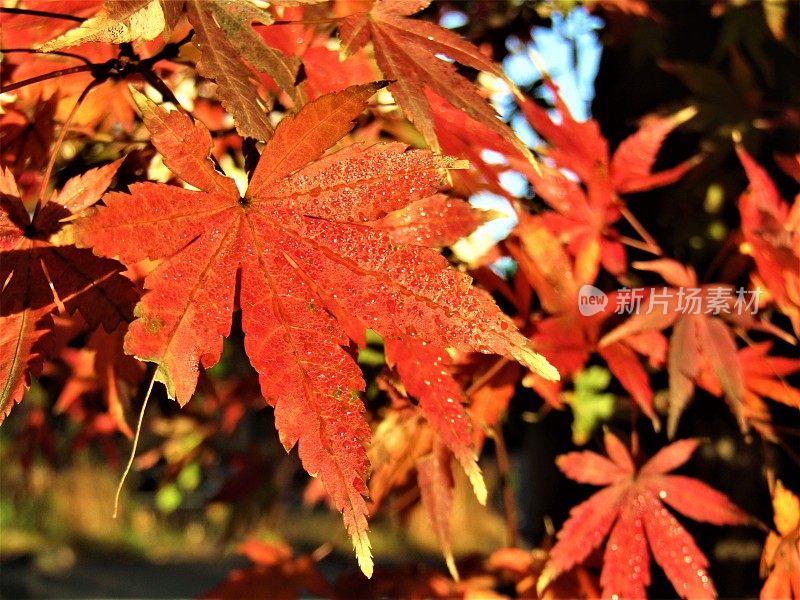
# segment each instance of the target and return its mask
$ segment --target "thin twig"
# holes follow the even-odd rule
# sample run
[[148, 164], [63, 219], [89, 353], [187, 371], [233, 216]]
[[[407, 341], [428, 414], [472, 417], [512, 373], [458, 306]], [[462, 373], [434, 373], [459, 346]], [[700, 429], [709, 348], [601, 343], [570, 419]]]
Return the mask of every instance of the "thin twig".
[[495, 445], [503, 499], [507, 541], [507, 545], [511, 547], [516, 547], [518, 543], [517, 529], [518, 525], [513, 491], [510, 480], [510, 465], [506, 446], [503, 439], [502, 434], [496, 427], [487, 427], [486, 430], [488, 436], [494, 441]]
[[330, 541], [326, 541], [309, 554], [314, 562], [319, 562], [334, 551], [335, 549], [334, 545]]
[[54, 55], [72, 58], [81, 61], [85, 64], [90, 65], [91, 61], [84, 57], [74, 53], [59, 51], [52, 51], [44, 53], [38, 51], [38, 50], [30, 48], [0, 48], [0, 54], [15, 53], [25, 53], [36, 54], [40, 56], [47, 56]]
[[499, 358], [496, 362], [467, 388], [464, 393], [468, 397], [483, 386], [507, 364], [511, 362], [510, 359], [504, 358]]
[[630, 450], [632, 456], [636, 457], [639, 453], [639, 439], [637, 427], [638, 413], [638, 408], [635, 402], [631, 402], [631, 413], [630, 411], [631, 427]]
[[256, 25], [281, 25], [288, 24], [286, 25], [299, 24], [329, 24], [338, 23], [347, 17], [328, 17], [330, 18], [310, 19], [286, 20], [274, 20], [271, 24], [261, 23], [256, 23]]
[[35, 16], [73, 21], [76, 22], [81, 23], [86, 19], [79, 17], [63, 13], [59, 13], [48, 11], [20, 8], [0, 7], [0, 13], [5, 13], [9, 14]]
[[651, 245], [629, 237], [627, 236], [620, 236], [619, 241], [623, 244], [636, 249], [659, 256], [663, 255], [658, 248], [654, 249]]
[[72, 74], [91, 71], [99, 65], [92, 63], [86, 64], [59, 70], [33, 77], [22, 81], [13, 83], [6, 86], [0, 87], [0, 93], [7, 93], [26, 86], [50, 79]]
[[637, 219], [629, 210], [626, 206], [622, 205], [619, 207], [622, 215], [625, 219], [634, 229], [639, 235], [650, 247], [650, 251], [655, 254], [661, 256], [663, 252], [656, 241], [646, 230]]
[[149, 384], [138, 419], [137, 426], [129, 459], [120, 480], [116, 491], [114, 503], [114, 508], [112, 517], [116, 519], [118, 514], [119, 500], [124, 484], [133, 464], [140, 437], [145, 411], [152, 391], [155, 380], [155, 372], [154, 372]]
[[89, 83], [84, 89], [79, 96], [67, 118], [62, 124], [60, 132], [53, 149], [46, 169], [44, 173], [39, 193], [36, 210], [44, 203], [45, 193], [56, 161], [67, 132], [73, 119], [77, 113], [78, 109], [89, 92], [99, 83], [96, 80]]

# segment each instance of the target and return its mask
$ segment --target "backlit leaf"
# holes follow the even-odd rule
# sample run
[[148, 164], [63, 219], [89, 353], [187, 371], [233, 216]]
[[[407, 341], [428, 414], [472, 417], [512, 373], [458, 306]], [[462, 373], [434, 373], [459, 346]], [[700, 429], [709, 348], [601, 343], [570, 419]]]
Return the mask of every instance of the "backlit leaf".
[[724, 495], [696, 479], [665, 474], [687, 461], [697, 444], [695, 440], [683, 440], [666, 447], [637, 471], [629, 454], [619, 439], [607, 432], [606, 445], [611, 461], [593, 452], [571, 453], [557, 459], [559, 466], [569, 477], [578, 481], [608, 486], [574, 508], [559, 534], [539, 584], [540, 592], [555, 578], [585, 560], [594, 548], [599, 547], [608, 534], [601, 577], [604, 597], [643, 597], [650, 582], [648, 549], [682, 598], [715, 598], [715, 590], [707, 571], [708, 562], [688, 533], [662, 503], [666, 502], [678, 511], [692, 518], [717, 524], [739, 524], [747, 522], [747, 516]]
[[[365, 387], [360, 370], [346, 347], [369, 327], [388, 341], [423, 341], [439, 348], [450, 346], [512, 357], [553, 380], [558, 374], [529, 344], [487, 294], [472, 287], [469, 278], [451, 268], [442, 256], [427, 248], [394, 244], [389, 234], [365, 225], [438, 190], [454, 161], [423, 151], [408, 151], [401, 144], [354, 145], [320, 158], [323, 152], [349, 130], [376, 86], [367, 84], [315, 100], [279, 126], [265, 148], [244, 199], [222, 182], [222, 176], [205, 169], [200, 192], [152, 183], [132, 184], [130, 194], [112, 193], [105, 197], [106, 205], [82, 226], [80, 240], [100, 255], [117, 256], [127, 264], [146, 258], [165, 259], [144, 281], [147, 292], [138, 306], [125, 342], [128, 353], [157, 364], [156, 378], [166, 385], [169, 395], [185, 405], [195, 390], [200, 365], [208, 369], [220, 359], [223, 337], [229, 333], [234, 304], [241, 306], [246, 351], [260, 378], [262, 393], [275, 408], [276, 427], [286, 450], [297, 444], [306, 471], [320, 477], [335, 506], [341, 510], [363, 572], [372, 573], [364, 496], [368, 462], [364, 447], [370, 436], [359, 393]], [[198, 162], [208, 156], [210, 135], [180, 112], [170, 114], [151, 105], [143, 113], [155, 145], [183, 179], [194, 179], [197, 169], [185, 169], [187, 158], [170, 161], [176, 138], [182, 140], [182, 152]]]

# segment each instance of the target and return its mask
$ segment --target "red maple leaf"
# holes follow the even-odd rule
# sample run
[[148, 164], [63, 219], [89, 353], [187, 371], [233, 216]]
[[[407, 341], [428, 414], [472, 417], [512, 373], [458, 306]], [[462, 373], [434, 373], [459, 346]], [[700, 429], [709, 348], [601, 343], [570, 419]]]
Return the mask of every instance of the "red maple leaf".
[[364, 388], [361, 372], [346, 348], [350, 339], [361, 340], [368, 326], [387, 340], [420, 340], [433, 345], [500, 354], [514, 358], [554, 379], [559, 375], [528, 343], [486, 293], [472, 287], [469, 278], [450, 267], [441, 254], [421, 246], [397, 244], [375, 221], [437, 191], [452, 160], [424, 151], [407, 151], [403, 144], [352, 145], [321, 158], [326, 150], [348, 133], [380, 84], [368, 84], [318, 98], [294, 116], [283, 120], [266, 146], [243, 198], [232, 181], [216, 171], [207, 157], [212, 142], [206, 128], [180, 112], [169, 113], [135, 92], [153, 142], [174, 174], [201, 191], [149, 183], [130, 185], [131, 194], [108, 193], [105, 207], [84, 223], [80, 242], [104, 256], [118, 256], [129, 265], [146, 257], [165, 260], [145, 280], [146, 290], [125, 341], [126, 352], [158, 364], [155, 377], [166, 385], [169, 395], [185, 405], [195, 391], [200, 364], [207, 368], [218, 361], [236, 303], [241, 307], [246, 352], [260, 376], [262, 393], [275, 408], [276, 425], [286, 450], [297, 444], [305, 470], [321, 478], [352, 537], [362, 569], [368, 574], [372, 569], [364, 496], [368, 463], [364, 445], [370, 437], [358, 392]]
[[742, 368], [736, 357], [737, 347], [733, 332], [726, 322], [746, 327], [758, 327], [742, 299], [747, 297], [726, 284], [699, 285], [694, 270], [670, 259], [659, 259], [654, 261], [633, 263], [635, 268], [656, 272], [675, 287], [662, 287], [660, 291], [654, 288], [636, 313], [625, 322], [603, 336], [599, 343], [601, 349], [634, 335], [662, 330], [673, 325], [667, 360], [669, 375], [669, 405], [667, 431], [670, 437], [674, 435], [680, 417], [693, 396], [694, 387], [706, 363], [719, 383], [727, 400], [740, 423], [742, 430], [746, 430], [747, 422], [742, 410], [744, 387]]
[[58, 413], [70, 412], [76, 421], [80, 421], [86, 412], [81, 404], [84, 397], [96, 394], [100, 396], [107, 415], [114, 428], [129, 438], [133, 438], [133, 433], [128, 424], [125, 414], [130, 405], [130, 400], [145, 373], [145, 365], [122, 352], [123, 328], [118, 328], [110, 334], [98, 328], [89, 338], [84, 348], [65, 348], [60, 356], [70, 369], [70, 374], [60, 391], [53, 410]]
[[282, 544], [268, 544], [251, 538], [238, 546], [238, 551], [253, 562], [252, 566], [232, 571], [226, 580], [202, 597], [204, 598], [225, 599], [281, 598], [286, 600], [303, 597], [302, 593], [306, 591], [317, 597], [333, 597], [333, 591], [317, 568], [313, 557], [306, 555], [294, 556], [291, 548]]
[[440, 444], [435, 444], [432, 452], [417, 461], [417, 479], [420, 491], [421, 501], [430, 521], [435, 535], [439, 543], [449, 571], [456, 582], [460, 579], [455, 563], [452, 548], [450, 520], [454, 499], [454, 481], [451, 466], [451, 454]]
[[439, 57], [444, 56], [466, 66], [502, 77], [502, 71], [474, 45], [452, 32], [426, 21], [406, 18], [430, 5], [430, 0], [376, 0], [367, 12], [359, 12], [340, 20], [339, 33], [345, 55], [361, 49], [371, 38], [375, 52], [375, 58], [385, 78], [394, 80], [388, 87], [400, 106], [431, 147], [437, 151], [440, 147], [436, 135], [432, 108], [426, 92], [436, 94], [490, 129], [510, 139], [517, 139], [474, 86], [457, 71], [454, 64]]
[[755, 162], [742, 146], [738, 145], [737, 152], [747, 174], [750, 185], [738, 202], [747, 253], [751, 254], [756, 264], [758, 277], [766, 286], [778, 309], [790, 318], [796, 335], [800, 335], [800, 202], [796, 201], [793, 206], [782, 200], [776, 186], [765, 170]]
[[557, 542], [550, 552], [549, 562], [540, 580], [539, 589], [543, 589], [556, 577], [582, 562], [599, 546], [610, 532], [605, 549], [601, 581], [604, 597], [643, 598], [650, 581], [649, 551], [682, 598], [715, 598], [715, 589], [707, 571], [708, 561], [687, 531], [667, 509], [664, 504], [693, 519], [720, 525], [745, 523], [749, 518], [723, 494], [696, 479], [667, 473], [685, 463], [698, 446], [698, 440], [681, 440], [663, 448], [640, 468], [636, 469], [631, 455], [619, 439], [607, 432], [605, 442], [608, 458], [591, 451], [569, 453], [558, 458], [558, 467], [571, 479], [585, 484], [608, 486], [573, 509], [557, 537]]
[[36, 345], [52, 326], [50, 315], [79, 312], [92, 329], [102, 324], [106, 332], [112, 332], [120, 323], [132, 320], [131, 310], [138, 297], [131, 281], [120, 274], [121, 266], [117, 261], [94, 256], [89, 250], [78, 248], [64, 240], [64, 221], [97, 201], [110, 183], [119, 165], [118, 162], [86, 172], [68, 181], [59, 193], [42, 205], [37, 205], [32, 218], [24, 205], [12, 174], [7, 170], [0, 172], [0, 297], [0, 422], [7, 416], [15, 402], [19, 402], [31, 375], [40, 372], [42, 358]]
[[[555, 107], [561, 119], [557, 124], [544, 108], [527, 98], [520, 107], [534, 130], [550, 144], [541, 151], [554, 161], [555, 167], [543, 165], [540, 169], [524, 171], [534, 190], [556, 212], [548, 212], [543, 217], [549, 228], [567, 242], [571, 253], [578, 257], [595, 245], [599, 247], [599, 254], [593, 262], [595, 269], [600, 265], [613, 274], [623, 273], [627, 266], [626, 254], [618, 233], [612, 226], [623, 216], [638, 226], [619, 198], [619, 194], [643, 191], [668, 184], [677, 180], [697, 163], [693, 159], [665, 171], [651, 172], [658, 152], [668, 133], [695, 114], [697, 110], [689, 108], [667, 117], [650, 116], [644, 119], [640, 129], [622, 142], [611, 158], [607, 140], [602, 135], [598, 123], [592, 119], [581, 123], [574, 119], [553, 82], [545, 80], [555, 99]], [[580, 181], [570, 178], [560, 169], [566, 169], [577, 175]]]
[[[743, 380], [742, 408], [745, 419], [755, 427], [766, 438], [776, 440], [776, 435], [771, 423], [770, 411], [764, 399], [768, 398], [794, 408], [800, 409], [800, 390], [789, 385], [784, 378], [800, 371], [800, 359], [769, 355], [772, 342], [762, 342], [740, 349], [737, 354], [737, 359], [740, 366]], [[700, 372], [697, 383], [712, 394], [722, 396], [724, 392], [708, 363], [704, 363]]]
[[438, 436], [459, 462], [472, 483], [476, 496], [481, 504], [485, 504], [487, 492], [480, 469], [477, 464], [477, 458], [473, 445], [470, 419], [464, 406], [464, 394], [460, 386], [453, 377], [451, 371], [451, 361], [445, 349], [435, 347], [426, 343], [398, 343], [388, 342], [385, 347], [387, 363], [395, 366], [407, 392], [419, 400], [419, 408]]
[[46, 164], [55, 126], [54, 117], [59, 101], [58, 94], [54, 94], [47, 100], [38, 99], [32, 108], [30, 118], [26, 115], [24, 110], [13, 108], [4, 114], [0, 116], [0, 146], [2, 146], [2, 158], [5, 165], [13, 165], [14, 172], [19, 178], [25, 170], [34, 171], [42, 171]]
[[[618, 340], [604, 347], [597, 348], [601, 327], [611, 313], [611, 309], [589, 316], [579, 313], [579, 295], [583, 286], [594, 281], [596, 261], [600, 251], [596, 242], [586, 247], [573, 260], [556, 237], [545, 225], [542, 218], [522, 215], [513, 236], [506, 243], [511, 255], [518, 261], [520, 273], [531, 285], [548, 315], [534, 323], [531, 338], [535, 347], [545, 354], [562, 375], [573, 374], [583, 368], [593, 351], [598, 351], [606, 362], [612, 372], [657, 428], [658, 422], [653, 407], [653, 395], [648, 376], [637, 355], [647, 356], [652, 364], [662, 364], [667, 343], [659, 332], [644, 332]], [[561, 407], [558, 387], [551, 382], [543, 381], [535, 374], [525, 380], [546, 400], [555, 407]], [[609, 301], [613, 305], [616, 297], [611, 293]]]

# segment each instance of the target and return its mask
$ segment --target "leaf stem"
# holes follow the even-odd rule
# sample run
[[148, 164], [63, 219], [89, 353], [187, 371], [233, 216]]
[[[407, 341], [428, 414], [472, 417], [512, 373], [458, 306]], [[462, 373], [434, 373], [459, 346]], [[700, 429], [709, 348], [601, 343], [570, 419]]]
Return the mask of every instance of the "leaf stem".
[[91, 71], [99, 65], [92, 63], [85, 64], [55, 71], [37, 76], [7, 85], [0, 88], [0, 93], [6, 93], [36, 83], [59, 77], [76, 73]]
[[38, 16], [43, 17], [66, 20], [82, 23], [85, 19], [80, 17], [63, 13], [22, 8], [0, 7], [0, 13], [4, 13], [18, 15]]
[[96, 80], [89, 83], [82, 91], [66, 119], [63, 123], [60, 132], [53, 149], [46, 169], [44, 173], [38, 197], [36, 211], [43, 204], [46, 190], [56, 161], [70, 125], [83, 101], [91, 90], [99, 83]]
[[112, 517], [116, 519], [118, 514], [119, 503], [120, 495], [127, 477], [132, 467], [139, 442], [145, 412], [155, 381], [155, 370], [152, 376], [140, 411], [130, 456], [120, 480], [115, 494], [114, 507]]
[[82, 61], [85, 64], [90, 65], [91, 61], [84, 57], [74, 53], [59, 51], [54, 51], [43, 53], [31, 48], [0, 48], [0, 54], [15, 53], [25, 53], [36, 54], [42, 56], [54, 55], [67, 57]]
[[183, 108], [182, 106], [172, 91], [160, 77], [151, 70], [147, 69], [142, 69], [141, 74], [145, 80], [159, 92], [162, 96], [162, 101], [167, 101], [172, 103], [177, 108]]

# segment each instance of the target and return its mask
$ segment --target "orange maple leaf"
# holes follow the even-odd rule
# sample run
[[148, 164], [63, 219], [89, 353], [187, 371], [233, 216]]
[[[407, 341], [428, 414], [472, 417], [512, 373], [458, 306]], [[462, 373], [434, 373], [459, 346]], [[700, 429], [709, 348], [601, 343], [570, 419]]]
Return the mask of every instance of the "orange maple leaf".
[[800, 499], [779, 481], [773, 490], [772, 499], [776, 530], [769, 533], [764, 547], [761, 564], [762, 575], [767, 577], [760, 595], [761, 600], [780, 600], [800, 598]]
[[430, 5], [430, 0], [376, 0], [367, 12], [359, 12], [340, 20], [339, 31], [343, 52], [348, 55], [360, 49], [371, 39], [377, 63], [386, 78], [394, 81], [388, 87], [405, 113], [432, 149], [439, 149], [431, 103], [426, 95], [426, 90], [446, 99], [453, 105], [490, 129], [510, 139], [516, 139], [506, 125], [499, 120], [494, 110], [471, 83], [456, 71], [455, 65], [438, 57], [444, 56], [463, 65], [502, 77], [502, 70], [471, 43], [452, 32], [427, 21], [406, 18]]
[[294, 116], [283, 119], [266, 146], [243, 198], [232, 181], [216, 171], [208, 156], [212, 141], [206, 128], [180, 112], [168, 113], [134, 91], [154, 144], [173, 173], [201, 191], [149, 183], [130, 185], [131, 194], [111, 193], [104, 198], [107, 205], [84, 223], [79, 240], [97, 253], [133, 263], [146, 257], [165, 260], [145, 280], [146, 291], [125, 341], [126, 352], [158, 364], [155, 377], [166, 385], [169, 395], [185, 405], [195, 391], [200, 364], [207, 368], [218, 362], [236, 303], [241, 307], [246, 352], [259, 375], [262, 393], [275, 408], [276, 425], [286, 450], [297, 444], [305, 470], [321, 478], [336, 507], [341, 510], [364, 573], [373, 571], [364, 498], [368, 461], [364, 447], [370, 435], [358, 394], [364, 387], [363, 375], [345, 347], [370, 327], [387, 340], [420, 340], [437, 346], [496, 353], [514, 358], [549, 378], [558, 378], [558, 372], [537, 353], [486, 293], [472, 287], [469, 277], [453, 269], [439, 253], [421, 246], [397, 244], [375, 221], [437, 191], [455, 161], [424, 151], [407, 151], [403, 144], [353, 145], [319, 158], [346, 134], [381, 84], [366, 84], [318, 98]]

